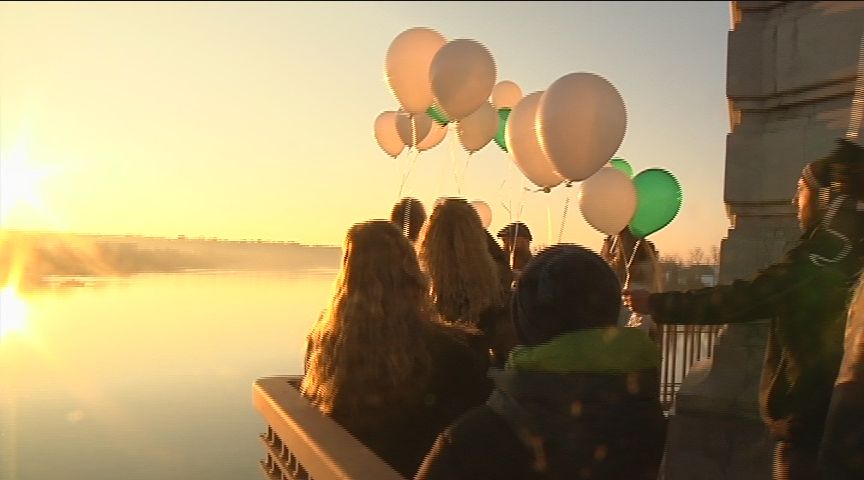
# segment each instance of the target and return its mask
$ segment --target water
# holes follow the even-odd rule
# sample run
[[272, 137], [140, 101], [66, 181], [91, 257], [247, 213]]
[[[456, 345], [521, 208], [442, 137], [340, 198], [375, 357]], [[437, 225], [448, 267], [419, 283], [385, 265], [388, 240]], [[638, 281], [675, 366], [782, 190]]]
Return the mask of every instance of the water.
[[41, 480], [51, 478], [78, 480], [261, 479], [257, 463], [264, 453], [256, 436], [266, 428], [251, 404], [251, 383], [260, 376], [301, 373], [305, 335], [328, 300], [335, 271], [296, 273], [206, 273], [142, 275], [119, 279], [83, 279], [87, 285], [55, 287], [23, 296], [26, 315], [21, 319], [12, 318], [18, 311], [7, 298], [0, 313], [6, 333], [0, 340], [0, 480]]

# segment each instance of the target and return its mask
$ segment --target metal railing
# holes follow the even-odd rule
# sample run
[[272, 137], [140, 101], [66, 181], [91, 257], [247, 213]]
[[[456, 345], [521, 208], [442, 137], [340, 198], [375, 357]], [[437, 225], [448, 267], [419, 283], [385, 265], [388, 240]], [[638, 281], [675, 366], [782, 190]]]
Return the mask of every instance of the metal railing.
[[711, 357], [716, 339], [721, 327], [717, 325], [708, 326], [658, 325], [658, 340], [660, 344], [662, 353], [660, 399], [665, 411], [670, 410], [682, 381], [695, 363], [704, 359]]

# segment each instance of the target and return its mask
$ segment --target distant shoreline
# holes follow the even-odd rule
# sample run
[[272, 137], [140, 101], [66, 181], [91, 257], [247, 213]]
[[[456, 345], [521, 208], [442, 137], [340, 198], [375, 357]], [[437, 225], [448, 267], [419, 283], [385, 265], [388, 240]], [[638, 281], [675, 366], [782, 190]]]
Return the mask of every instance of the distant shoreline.
[[5, 230], [0, 233], [0, 281], [4, 285], [12, 284], [35, 287], [45, 284], [46, 279], [52, 277], [111, 277], [150, 273], [177, 273], [229, 271], [306, 271], [338, 269], [341, 256], [341, 248], [328, 246], [307, 246], [292, 242], [241, 241], [210, 239], [168, 238], [13, 231]]

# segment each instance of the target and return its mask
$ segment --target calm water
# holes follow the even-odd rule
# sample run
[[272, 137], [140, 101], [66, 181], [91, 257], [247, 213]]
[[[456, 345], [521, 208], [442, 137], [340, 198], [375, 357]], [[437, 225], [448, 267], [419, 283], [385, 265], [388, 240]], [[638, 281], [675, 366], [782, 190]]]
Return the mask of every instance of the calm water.
[[0, 340], [0, 480], [42, 480], [52, 478], [79, 480], [261, 479], [256, 461], [264, 455], [256, 436], [266, 427], [251, 405], [251, 385], [256, 377], [301, 372], [305, 334], [328, 299], [335, 271], [296, 273], [211, 273], [144, 275], [120, 279], [85, 280], [85, 286], [56, 287], [24, 297], [26, 314], [21, 321], [14, 300], [5, 297], [0, 316], [8, 333]]

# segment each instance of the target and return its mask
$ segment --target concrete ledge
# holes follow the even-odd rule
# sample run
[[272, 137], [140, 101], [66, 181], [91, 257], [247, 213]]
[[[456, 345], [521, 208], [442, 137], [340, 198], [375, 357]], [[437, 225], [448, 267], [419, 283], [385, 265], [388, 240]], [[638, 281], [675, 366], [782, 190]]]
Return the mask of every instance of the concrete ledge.
[[283, 474], [290, 477], [292, 473], [284, 470], [302, 471], [298, 478], [321, 479], [353, 479], [400, 480], [404, 478], [376, 456], [361, 443], [347, 432], [336, 422], [324, 415], [305, 398], [295, 386], [301, 378], [297, 376], [276, 376], [258, 379], [253, 385], [253, 403], [255, 407], [278, 437], [275, 442], [269, 442], [268, 448], [275, 449], [267, 453], [272, 457], [274, 451], [278, 452], [277, 459]]

